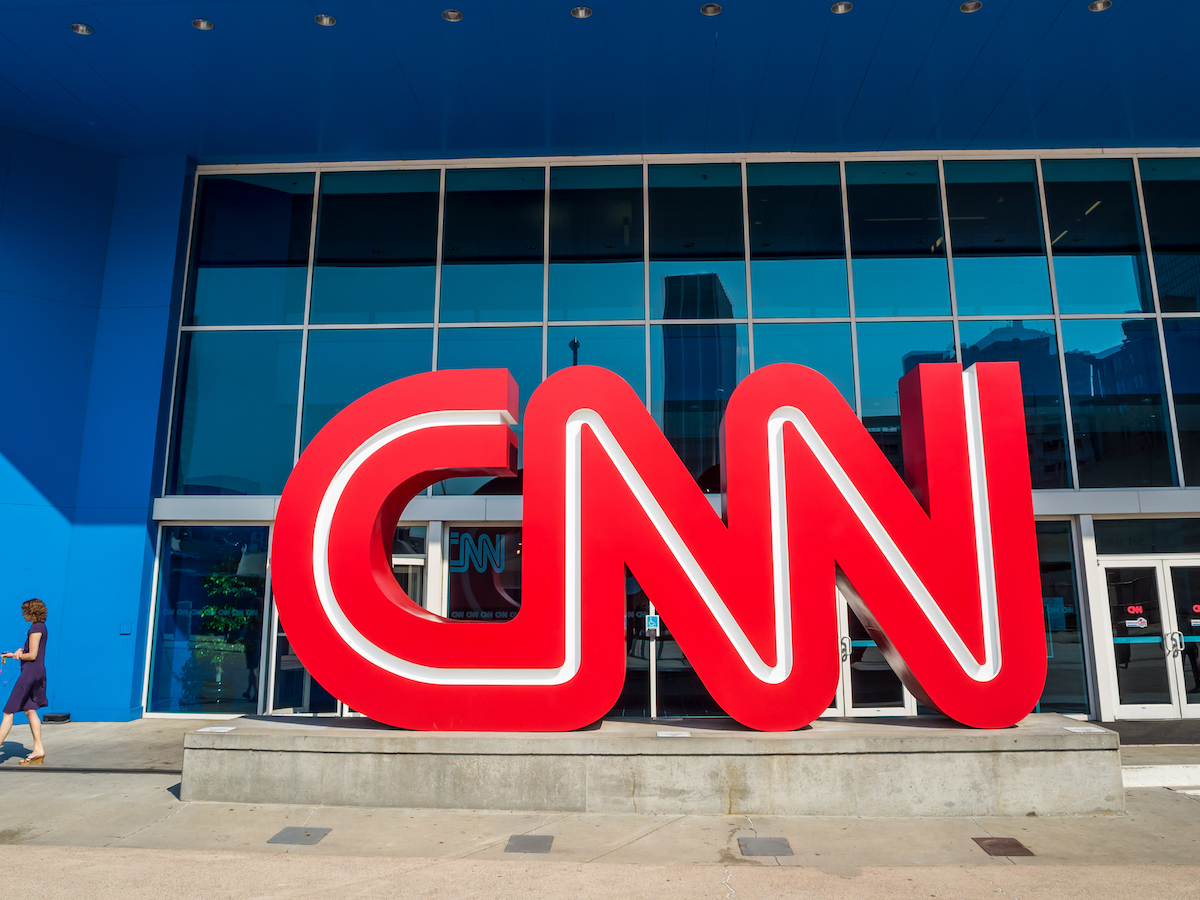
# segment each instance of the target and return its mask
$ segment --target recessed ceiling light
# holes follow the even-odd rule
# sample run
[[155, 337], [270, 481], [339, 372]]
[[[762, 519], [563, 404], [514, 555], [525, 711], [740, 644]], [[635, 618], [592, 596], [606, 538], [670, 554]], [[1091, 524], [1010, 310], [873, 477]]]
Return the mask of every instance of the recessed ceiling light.
[[840, 15], [850, 12], [854, 5], [850, 2], [836, 2], [831, 7], [831, 11], [835, 14]]
[[1112, 5], [1112, 0], [1094, 0], [1089, 4], [1088, 9], [1093, 12], [1101, 12], [1109, 9]]
[[203, 31], [211, 30], [215, 27], [212, 21], [202, 18], [197, 18], [192, 20], [193, 27], [199, 30], [205, 30]]
[[590, 7], [584, 6], [576, 6], [570, 10], [570, 15], [576, 18], [582, 19], [590, 17], [593, 13], [593, 11]]
[[318, 24], [325, 27], [336, 25], [337, 21], [336, 17], [329, 15], [319, 14], [315, 17], [314, 21]]
[[718, 15], [722, 12], [722, 8], [719, 4], [713, 3], [706, 3], [700, 9], [701, 13], [706, 16], [714, 16]]
[[73, 32], [82, 35], [88, 35], [93, 33], [92, 27], [83, 23], [73, 23], [70, 27]]
[[462, 12], [454, 9], [448, 9], [443, 11], [442, 16], [446, 21], [453, 22], [458, 22], [463, 20], [464, 16]]
[[960, 6], [960, 11], [964, 13], [972, 13], [977, 11], [982, 8], [983, 4], [980, 0], [967, 0], [967, 2], [962, 3]]

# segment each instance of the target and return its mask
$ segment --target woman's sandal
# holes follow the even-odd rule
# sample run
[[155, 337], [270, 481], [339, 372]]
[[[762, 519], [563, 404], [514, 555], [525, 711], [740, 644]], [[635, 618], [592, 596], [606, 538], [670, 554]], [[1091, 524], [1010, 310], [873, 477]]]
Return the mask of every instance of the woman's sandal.
[[44, 763], [45, 754], [36, 757], [30, 756], [18, 763], [23, 766], [30, 765], [40, 765]]

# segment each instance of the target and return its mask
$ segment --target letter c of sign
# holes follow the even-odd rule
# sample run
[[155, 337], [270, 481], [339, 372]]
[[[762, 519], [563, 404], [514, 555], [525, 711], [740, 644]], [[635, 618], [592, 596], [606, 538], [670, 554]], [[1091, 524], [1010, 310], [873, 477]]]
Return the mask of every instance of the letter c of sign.
[[347, 705], [378, 720], [406, 728], [454, 730], [569, 730], [598, 720], [614, 705], [625, 679], [626, 566], [655, 605], [715, 701], [740, 723], [768, 731], [801, 728], [829, 707], [840, 677], [836, 595], [845, 597], [891, 666], [921, 701], [970, 726], [1003, 727], [1018, 722], [1037, 704], [1045, 678], [1046, 652], [1019, 371], [1015, 363], [986, 363], [964, 372], [955, 364], [919, 365], [899, 383], [907, 484], [896, 473], [833, 385], [815, 371], [787, 363], [760, 368], [732, 392], [722, 425], [721, 447], [726, 513], [718, 516], [631, 387], [610, 371], [582, 365], [551, 375], [531, 396], [524, 420], [522, 607], [513, 619], [489, 622], [444, 619], [423, 609], [402, 591], [390, 568], [393, 531], [409, 501], [433, 482], [459, 476], [511, 476], [517, 473], [517, 385], [504, 370], [454, 370], [418, 375], [381, 387], [349, 405], [312, 439], [288, 480], [276, 518], [272, 543], [272, 585], [287, 638], [313, 677]]

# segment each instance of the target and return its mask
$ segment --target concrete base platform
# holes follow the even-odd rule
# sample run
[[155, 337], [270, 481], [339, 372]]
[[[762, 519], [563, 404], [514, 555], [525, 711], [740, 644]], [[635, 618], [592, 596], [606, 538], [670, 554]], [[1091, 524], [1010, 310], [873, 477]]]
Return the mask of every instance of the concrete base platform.
[[388, 729], [366, 720], [237, 719], [226, 733], [192, 731], [185, 735], [182, 800], [355, 806], [667, 814], [909, 816], [966, 816], [1061, 815], [1124, 812], [1118, 736], [1109, 730], [1079, 731], [1083, 723], [1055, 715], [1032, 715], [1011, 730], [973, 730], [939, 719], [825, 719], [797, 732], [760, 734], [725, 720], [605, 721], [590, 729], [560, 734], [425, 733]]

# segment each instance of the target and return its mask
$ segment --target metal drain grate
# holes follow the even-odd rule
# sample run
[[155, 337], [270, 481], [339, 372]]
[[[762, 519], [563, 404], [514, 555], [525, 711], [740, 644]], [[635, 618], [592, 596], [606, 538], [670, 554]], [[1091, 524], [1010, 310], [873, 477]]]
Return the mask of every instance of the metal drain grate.
[[504, 852], [517, 853], [549, 853], [554, 839], [553, 835], [511, 835]]
[[332, 830], [328, 828], [298, 827], [286, 827], [266, 842], [276, 844], [313, 845], [320, 842]]
[[768, 837], [764, 838], [738, 838], [740, 852], [744, 856], [793, 856], [793, 852], [787, 839], [780, 837]]
[[987, 837], [985, 838], [972, 838], [989, 856], [1011, 857], [1031, 857], [1036, 855], [1015, 838]]

